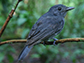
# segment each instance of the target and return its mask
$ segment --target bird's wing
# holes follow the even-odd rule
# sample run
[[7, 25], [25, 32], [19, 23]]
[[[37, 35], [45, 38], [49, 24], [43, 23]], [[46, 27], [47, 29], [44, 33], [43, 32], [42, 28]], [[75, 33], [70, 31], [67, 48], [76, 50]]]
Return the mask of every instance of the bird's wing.
[[43, 18], [43, 19], [36, 22], [36, 25], [35, 23], [31, 30], [28, 36], [28, 40], [32, 40], [27, 42], [29, 43], [28, 44], [35, 42], [39, 40], [46, 40], [47, 39], [54, 34], [61, 30], [63, 26], [60, 26], [63, 24], [60, 24], [64, 21], [60, 20], [61, 21], [57, 20], [56, 21], [56, 17], [55, 19], [51, 17], [47, 17]]
[[40, 18], [33, 26], [28, 36], [28, 39], [30, 39], [34, 36], [44, 28], [45, 28], [46, 24], [48, 25], [47, 22], [49, 18], [47, 17], [43, 18]]

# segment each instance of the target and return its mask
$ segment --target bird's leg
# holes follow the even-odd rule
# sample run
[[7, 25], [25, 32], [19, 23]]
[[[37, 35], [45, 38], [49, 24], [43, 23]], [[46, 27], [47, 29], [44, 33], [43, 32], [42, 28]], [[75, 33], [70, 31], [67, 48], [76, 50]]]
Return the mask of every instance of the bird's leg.
[[44, 40], [43, 45], [45, 45], [45, 41]]
[[45, 46], [47, 41], [49, 40], [45, 40], [44, 42], [43, 40], [43, 45]]
[[53, 38], [54, 40], [53, 45], [57, 45], [56, 41], [59, 39]]

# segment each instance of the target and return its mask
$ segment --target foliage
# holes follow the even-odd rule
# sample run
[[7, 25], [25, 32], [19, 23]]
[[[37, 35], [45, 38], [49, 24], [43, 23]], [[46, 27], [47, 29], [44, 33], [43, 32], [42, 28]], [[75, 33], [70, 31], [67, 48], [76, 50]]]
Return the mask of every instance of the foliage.
[[[27, 38], [27, 36], [34, 23], [38, 20], [39, 17], [48, 11], [50, 7], [56, 4], [63, 4], [67, 6], [71, 6], [75, 7], [75, 9], [67, 13], [66, 17], [65, 18], [65, 25], [62, 32], [57, 36], [55, 37], [59, 39], [65, 38], [69, 38], [84, 37], [84, 17], [83, 19], [84, 13], [84, 0], [73, 0], [75, 1], [71, 0], [23, 0], [19, 5], [15, 12], [13, 17], [7, 26], [1, 38], [0, 37], [0, 41], [3, 41], [9, 39], [19, 38], [24, 39], [22, 38]], [[33, 49], [34, 54], [33, 52], [31, 55], [32, 61], [34, 57], [35, 58], [39, 58], [40, 60], [40, 62], [47, 63], [68, 63], [66, 62], [71, 63], [75, 63], [79, 62], [82, 63], [84, 62], [83, 57], [84, 59], [84, 50], [83, 52], [84, 47], [83, 43], [66, 43], [64, 44], [60, 44], [56, 46], [53, 46], [49, 45], [51, 46], [36, 45]], [[7, 0], [0, 0], [0, 28], [0, 30], [3, 25], [8, 15], [11, 10], [15, 5], [17, 1], [18, 0], [14, 1], [12, 0], [8, 0], [8, 2], [5, 1]], [[4, 46], [0, 46], [0, 63], [4, 63], [2, 61], [7, 59], [5, 58], [9, 58], [7, 60], [11, 63], [15, 60], [11, 55], [12, 55], [16, 52], [15, 48], [12, 47], [14, 46], [6, 45], [2, 45]], [[18, 45], [17, 43], [16, 47], [17, 45], [20, 51], [22, 49], [19, 47], [23, 47], [23, 45]], [[19, 54], [19, 53], [20, 52], [16, 53]], [[10, 53], [13, 52], [12, 54]], [[2, 52], [4, 53], [1, 53]]]

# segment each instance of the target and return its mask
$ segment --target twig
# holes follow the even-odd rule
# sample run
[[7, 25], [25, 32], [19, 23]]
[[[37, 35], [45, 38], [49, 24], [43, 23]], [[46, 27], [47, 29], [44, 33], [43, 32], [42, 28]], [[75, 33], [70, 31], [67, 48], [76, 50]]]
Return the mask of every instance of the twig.
[[8, 23], [12, 17], [20, 1], [21, 1], [23, 0], [18, 0], [18, 1], [14, 9], [12, 9], [10, 13], [9, 14], [9, 15], [6, 20], [0, 31], [0, 38], [3, 33]]
[[[73, 42], [84, 42], [84, 38], [69, 38], [65, 39], [61, 39], [56, 41], [56, 44], [60, 43]], [[2, 42], [0, 42], [0, 46], [5, 44], [18, 43], [26, 43], [27, 40], [25, 39], [21, 39], [23, 40], [19, 39], [17, 40], [9, 40]], [[53, 41], [48, 41], [50, 42], [46, 41], [45, 44], [46, 45], [52, 45], [53, 43]], [[43, 44], [43, 42], [40, 43]]]

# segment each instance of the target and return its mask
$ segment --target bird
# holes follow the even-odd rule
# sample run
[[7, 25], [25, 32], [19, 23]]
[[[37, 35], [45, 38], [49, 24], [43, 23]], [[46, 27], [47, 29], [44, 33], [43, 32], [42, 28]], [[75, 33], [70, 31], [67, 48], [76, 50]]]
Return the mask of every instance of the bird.
[[74, 9], [74, 7], [68, 7], [62, 4], [57, 4], [59, 5], [55, 5], [50, 8], [49, 11], [45, 13], [45, 14], [41, 16], [33, 26], [28, 35], [27, 41], [25, 46], [21, 52], [18, 58], [18, 61], [20, 61], [24, 59], [28, 54], [34, 45], [40, 43], [42, 40], [44, 42], [50, 40], [48, 39], [52, 39], [55, 41], [53, 43], [54, 45], [57, 39], [55, 38], [54, 37], [61, 32], [64, 26], [64, 18], [66, 15], [66, 13], [70, 10]]

